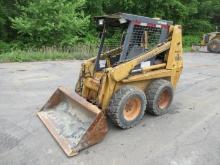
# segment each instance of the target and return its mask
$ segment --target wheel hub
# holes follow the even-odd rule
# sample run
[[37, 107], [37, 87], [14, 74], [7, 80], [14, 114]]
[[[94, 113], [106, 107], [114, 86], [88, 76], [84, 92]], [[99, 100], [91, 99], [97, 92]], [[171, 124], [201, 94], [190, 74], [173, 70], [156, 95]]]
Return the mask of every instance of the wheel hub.
[[164, 90], [161, 94], [159, 98], [158, 105], [160, 109], [165, 109], [169, 106], [171, 99], [171, 97], [168, 90], [166, 90], [168, 89]]
[[124, 117], [127, 121], [131, 121], [133, 120], [140, 114], [141, 110], [141, 100], [137, 97], [133, 98], [132, 98], [128, 100], [124, 107], [123, 113]]

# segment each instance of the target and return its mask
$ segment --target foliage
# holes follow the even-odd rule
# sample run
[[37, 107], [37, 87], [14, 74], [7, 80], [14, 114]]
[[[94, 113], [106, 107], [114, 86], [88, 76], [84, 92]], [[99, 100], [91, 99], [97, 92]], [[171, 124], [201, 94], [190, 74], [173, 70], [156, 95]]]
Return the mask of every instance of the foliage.
[[74, 2], [67, 0], [46, 0], [48, 1], [43, 0], [34, 1], [29, 3], [28, 7], [18, 6], [21, 11], [21, 15], [17, 17], [11, 19], [13, 24], [13, 28], [17, 30], [21, 38], [26, 42], [37, 46], [48, 45], [59, 45], [63, 46], [72, 45], [77, 42], [82, 41], [82, 37], [85, 36], [85, 33], [88, 27], [89, 21], [89, 16], [85, 16], [83, 11], [83, 7], [85, 3], [85, 0], [75, 0]]
[[81, 43], [96, 45], [98, 43], [96, 31], [92, 17], [96, 15], [109, 14], [119, 12], [124, 12], [152, 17], [159, 17], [166, 20], [171, 20], [179, 24], [183, 25], [184, 33], [184, 46], [191, 46], [191, 43], [197, 42], [203, 33], [214, 31], [216, 26], [220, 26], [220, 0], [135, 0], [54, 0], [0, 0], [0, 53], [4, 53], [8, 51], [14, 51], [18, 49], [26, 50], [30, 48], [38, 48], [46, 46], [52, 46], [65, 48], [70, 46], [72, 47]]
[[[205, 20], [195, 19], [196, 20], [191, 20], [191, 21], [186, 23], [184, 26], [185, 34], [193, 34], [202, 35], [202, 33], [206, 33], [211, 32], [215, 29], [213, 25], [212, 24], [211, 25], [209, 21]], [[197, 31], [194, 30], [197, 29]], [[187, 31], [186, 29], [187, 27]]]
[[5, 42], [0, 40], [0, 53], [6, 52], [10, 50], [10, 45]]
[[15, 5], [16, 4], [16, 0], [0, 0], [0, 39], [3, 40], [7, 41], [9, 40], [13, 40], [15, 35], [16, 35], [15, 30], [14, 31], [11, 27], [11, 22], [9, 18], [12, 17], [16, 16], [18, 14], [17, 9]]
[[8, 43], [4, 41], [0, 40], [0, 54], [3, 53], [8, 52], [13, 50], [22, 48], [25, 49], [25, 46], [27, 45], [25, 45], [21, 42], [16, 41], [15, 43], [15, 41]]
[[198, 35], [187, 35], [183, 37], [183, 46], [186, 48], [190, 47], [190, 49], [193, 44], [198, 44], [201, 40], [202, 37]]

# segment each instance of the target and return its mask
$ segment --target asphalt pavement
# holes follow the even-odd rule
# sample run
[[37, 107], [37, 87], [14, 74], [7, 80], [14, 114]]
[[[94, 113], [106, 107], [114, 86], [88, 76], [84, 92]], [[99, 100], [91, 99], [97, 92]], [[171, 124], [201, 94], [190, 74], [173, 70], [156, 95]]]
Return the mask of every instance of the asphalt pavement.
[[158, 117], [147, 114], [139, 125], [134, 128], [127, 130], [120, 130], [109, 123], [109, 131], [106, 137], [102, 142], [83, 151], [77, 157], [68, 158], [54, 140], [48, 131], [37, 117], [36, 114], [48, 99], [58, 86], [67, 86], [73, 88], [78, 78], [81, 61], [66, 61], [19, 63], [8, 63], [0, 64], [0, 165], [7, 165], [16, 164], [27, 165], [33, 164], [36, 165], [109, 165], [132, 165], [136, 164], [145, 165], [220, 165], [220, 54], [202, 53], [184, 53], [184, 70], [179, 83], [175, 92], [175, 98], [172, 105], [171, 110], [168, 114]]

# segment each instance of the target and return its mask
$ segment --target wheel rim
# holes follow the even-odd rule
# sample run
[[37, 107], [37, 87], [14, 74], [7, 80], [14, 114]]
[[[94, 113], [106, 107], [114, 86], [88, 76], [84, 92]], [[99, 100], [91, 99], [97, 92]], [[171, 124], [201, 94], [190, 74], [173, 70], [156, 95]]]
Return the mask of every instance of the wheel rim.
[[166, 88], [161, 94], [159, 98], [158, 105], [160, 109], [165, 109], [169, 106], [171, 99], [171, 97], [168, 90]]
[[214, 43], [212, 46], [213, 49], [216, 49], [217, 47], [216, 43], [215, 45]]
[[123, 112], [124, 117], [127, 121], [131, 121], [138, 117], [139, 113], [140, 115], [141, 109], [141, 100], [137, 97], [133, 98], [132, 98], [128, 100], [124, 107]]

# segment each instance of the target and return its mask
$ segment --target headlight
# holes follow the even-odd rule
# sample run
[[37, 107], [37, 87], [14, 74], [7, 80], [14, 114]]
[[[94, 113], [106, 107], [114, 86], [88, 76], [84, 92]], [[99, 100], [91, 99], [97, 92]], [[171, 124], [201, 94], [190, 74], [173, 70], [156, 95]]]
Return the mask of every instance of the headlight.
[[104, 25], [104, 19], [99, 19], [99, 24], [100, 26]]

